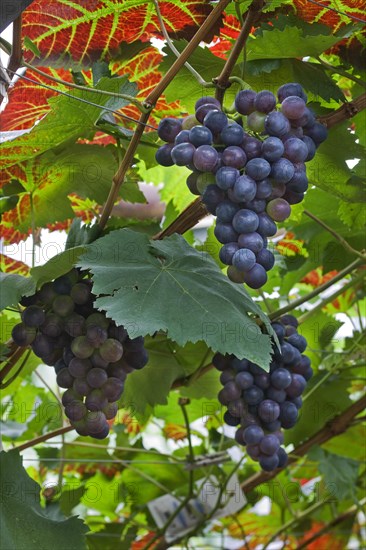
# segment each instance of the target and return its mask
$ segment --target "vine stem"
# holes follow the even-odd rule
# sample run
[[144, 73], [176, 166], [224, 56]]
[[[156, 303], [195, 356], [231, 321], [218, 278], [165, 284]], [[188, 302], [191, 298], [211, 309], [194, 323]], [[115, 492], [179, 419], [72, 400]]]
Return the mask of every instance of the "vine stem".
[[359, 251], [355, 249], [340, 235], [324, 222], [316, 216], [309, 211], [304, 209], [303, 213], [307, 216], [313, 220], [331, 234], [345, 249], [361, 258], [364, 261], [366, 261], [366, 255]]
[[[170, 38], [165, 25], [161, 12], [158, 0], [153, 0], [156, 10], [157, 16], [162, 33], [167, 44], [174, 54], [179, 58], [180, 53], [175, 46]], [[195, 77], [199, 84], [205, 87], [213, 86], [213, 83], [209, 83], [205, 81], [199, 73], [187, 62], [184, 65], [191, 74]]]
[[9, 359], [1, 370], [0, 373], [0, 384], [2, 384], [4, 380], [7, 375], [26, 351], [26, 349], [27, 348], [17, 347], [13, 353], [9, 358]]
[[66, 433], [72, 431], [74, 428], [71, 426], [65, 426], [63, 427], [55, 430], [42, 435], [36, 438], [32, 439], [25, 443], [14, 448], [14, 449], [19, 451], [20, 452], [26, 449], [34, 446], [45, 441], [54, 437], [61, 436]]
[[257, 20], [260, 13], [264, 6], [264, 0], [253, 0], [253, 1], [249, 8], [243, 25], [239, 35], [219, 76], [213, 80], [216, 85], [216, 93], [215, 97], [222, 103], [225, 91], [230, 85], [229, 78], [234, 67], [238, 59], [240, 54], [244, 47], [253, 25]]
[[364, 264], [360, 259], [357, 259], [348, 266], [341, 271], [334, 277], [325, 283], [321, 285], [306, 295], [295, 300], [286, 306], [268, 315], [269, 319], [272, 320], [279, 318], [282, 315], [298, 307], [304, 303], [319, 295], [334, 284], [342, 279], [347, 275], [348, 275], [354, 270]]
[[314, 533], [311, 537], [307, 538], [304, 542], [297, 546], [297, 550], [302, 550], [308, 548], [310, 544], [316, 540], [325, 533], [334, 527], [338, 525], [344, 521], [355, 515], [358, 509], [366, 504], [366, 497], [360, 501], [358, 506], [354, 505], [344, 512], [331, 520], [325, 525], [320, 529]]
[[149, 117], [149, 112], [154, 106], [161, 95], [205, 36], [207, 32], [215, 23], [218, 19], [230, 0], [220, 0], [189, 43], [176, 60], [162, 79], [148, 96], [144, 102], [147, 112], [141, 114], [138, 126], [135, 131], [129, 144], [124, 157], [116, 173], [113, 178], [111, 189], [108, 197], [103, 209], [99, 222], [99, 226], [102, 230], [106, 225], [115, 202], [118, 196], [119, 189], [123, 182], [127, 171], [131, 164], [142, 135], [144, 126], [147, 122]]
[[330, 114], [320, 117], [318, 117], [318, 121], [330, 128], [337, 124], [353, 117], [366, 108], [366, 92], [350, 102], [346, 102], [339, 108]]

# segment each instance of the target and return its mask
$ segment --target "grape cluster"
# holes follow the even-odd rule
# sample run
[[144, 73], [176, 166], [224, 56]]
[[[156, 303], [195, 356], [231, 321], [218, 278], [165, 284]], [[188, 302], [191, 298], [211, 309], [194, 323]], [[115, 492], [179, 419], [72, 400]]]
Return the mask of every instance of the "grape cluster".
[[78, 270], [74, 269], [69, 273], [43, 285], [35, 295], [22, 299], [22, 305], [26, 306], [22, 313], [22, 322], [13, 327], [12, 336], [15, 343], [20, 346], [30, 346], [35, 354], [46, 364], [54, 367], [58, 386], [66, 389], [62, 397], [65, 413], [71, 424], [81, 436], [89, 435], [100, 440], [108, 436], [109, 430], [108, 421], [116, 416], [118, 409], [117, 401], [122, 395], [127, 374], [146, 365], [148, 358], [142, 337], [131, 339], [123, 326], [119, 326], [93, 307], [94, 298], [91, 280], [82, 276]]
[[[156, 161], [163, 166], [186, 166], [193, 171], [187, 178], [187, 185], [192, 193], [200, 195], [208, 211], [216, 216], [215, 236], [222, 245], [220, 252], [220, 260], [228, 266], [228, 276], [233, 282], [244, 283], [256, 290], [267, 282], [267, 273], [273, 266], [275, 261], [273, 253], [268, 248], [268, 237], [274, 236], [277, 231], [276, 222], [281, 222], [288, 218], [291, 212], [291, 205], [301, 202], [308, 187], [305, 163], [313, 158], [317, 148], [327, 137], [327, 129], [316, 120], [314, 114], [306, 105], [307, 97], [300, 84], [288, 83], [278, 88], [277, 97], [267, 89], [257, 93], [252, 90], [242, 90], [236, 95], [235, 104], [237, 114], [231, 119], [224, 113], [218, 100], [208, 96], [200, 98], [195, 105], [195, 114], [182, 119], [166, 118], [161, 121], [158, 128], [158, 136], [166, 143], [157, 150]], [[243, 128], [243, 121], [240, 115], [246, 115], [246, 132]]]
[[306, 348], [306, 339], [297, 332], [298, 324], [296, 318], [290, 315], [284, 315], [277, 321], [272, 323], [272, 327], [278, 338], [280, 345], [280, 350], [273, 342], [273, 359], [270, 365], [270, 372], [266, 373], [261, 367], [245, 359], [241, 360], [232, 355], [216, 354], [213, 359], [214, 366], [221, 372], [220, 379], [223, 386], [218, 395], [219, 402], [227, 408], [223, 420], [230, 426], [238, 426], [235, 436], [236, 442], [245, 446], [248, 454], [252, 459], [258, 461], [263, 470], [270, 471], [287, 464], [287, 454], [281, 446], [284, 440], [281, 428], [290, 429], [296, 424], [302, 401], [301, 396], [313, 372], [308, 357], [302, 354]]

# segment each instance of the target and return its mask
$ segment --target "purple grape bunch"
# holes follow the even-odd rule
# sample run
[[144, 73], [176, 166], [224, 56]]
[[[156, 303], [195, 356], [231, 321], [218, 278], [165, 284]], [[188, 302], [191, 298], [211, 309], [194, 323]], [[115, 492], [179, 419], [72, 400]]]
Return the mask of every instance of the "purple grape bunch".
[[69, 273], [43, 285], [37, 293], [30, 297], [23, 298], [21, 302], [25, 308], [21, 314], [22, 322], [14, 326], [12, 333], [13, 342], [21, 347], [30, 346], [35, 354], [47, 365], [54, 367], [58, 386], [67, 390], [61, 395], [66, 416], [79, 435], [102, 439], [108, 436], [110, 427], [108, 421], [116, 416], [118, 409], [118, 401], [122, 395], [126, 378], [129, 373], [144, 367], [148, 361], [148, 355], [144, 345], [143, 337], [130, 338], [125, 327], [116, 324], [94, 308], [94, 298], [91, 280], [83, 276], [76, 268]]
[[309, 358], [303, 354], [306, 348], [306, 339], [297, 332], [298, 324], [297, 319], [291, 315], [285, 315], [271, 325], [278, 338], [280, 345], [280, 350], [273, 341], [273, 355], [269, 374], [257, 365], [245, 359], [239, 359], [233, 355], [216, 354], [213, 359], [214, 366], [221, 372], [220, 379], [223, 386], [218, 395], [219, 402], [227, 408], [223, 418], [227, 425], [237, 427], [235, 438], [238, 444], [245, 446], [247, 454], [254, 460], [258, 462], [263, 470], [272, 471], [287, 464], [288, 457], [282, 446], [284, 439], [282, 429], [289, 429], [295, 426], [302, 403], [302, 394], [313, 373]]
[[[187, 179], [187, 186], [193, 194], [202, 195], [202, 200], [209, 212], [216, 216], [215, 236], [222, 245], [219, 256], [221, 261], [228, 266], [227, 276], [234, 282], [247, 284], [252, 289], [259, 289], [267, 282], [267, 273], [274, 266], [275, 260], [273, 253], [268, 249], [268, 239], [277, 233], [276, 222], [282, 222], [290, 216], [292, 205], [301, 202], [308, 187], [305, 163], [313, 159], [317, 148], [327, 138], [327, 128], [317, 121], [314, 114], [306, 105], [307, 97], [301, 85], [297, 83], [286, 83], [277, 90], [277, 98], [272, 92], [265, 90], [258, 93], [252, 90], [239, 90], [235, 100], [237, 114], [230, 118], [223, 112], [219, 100], [209, 96], [202, 97], [195, 103], [195, 114], [182, 119], [166, 118], [160, 121], [157, 134], [166, 143], [159, 148], [156, 154], [156, 161], [163, 166], [187, 166], [192, 172]], [[246, 116], [246, 132], [240, 115]]]

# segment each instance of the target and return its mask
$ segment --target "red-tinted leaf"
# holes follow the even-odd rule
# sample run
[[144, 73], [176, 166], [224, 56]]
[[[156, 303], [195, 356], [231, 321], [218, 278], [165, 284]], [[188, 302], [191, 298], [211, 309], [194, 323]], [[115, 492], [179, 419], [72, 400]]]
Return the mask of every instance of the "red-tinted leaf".
[[0, 225], [0, 232], [5, 243], [10, 244], [18, 243], [21, 241], [26, 239], [31, 232], [31, 228], [26, 232], [21, 232], [16, 229], [27, 217], [30, 211], [30, 195], [25, 193], [20, 196], [19, 200], [15, 208], [4, 213]]
[[131, 550], [143, 550], [148, 547], [148, 548], [152, 550], [156, 547], [159, 542], [161, 537], [160, 537], [156, 540], [154, 542], [150, 542], [156, 537], [156, 533], [151, 531], [139, 539], [133, 542], [131, 546]]
[[[294, 6], [299, 17], [311, 23], [316, 22], [322, 23], [330, 27], [335, 31], [345, 24], [348, 24], [353, 21], [345, 15], [326, 9], [329, 7], [334, 7], [334, 3], [329, 0], [323, 0], [321, 3], [324, 7], [311, 3], [306, 0], [294, 0]], [[341, 0], [337, 2], [336, 8], [348, 15], [357, 17], [366, 21], [365, 7], [364, 0]]]
[[[43, 58], [51, 62], [62, 57], [64, 61], [71, 60], [88, 63], [93, 60], [107, 58], [118, 53], [121, 42], [147, 41], [153, 36], [161, 37], [161, 32], [153, 3], [147, 1], [136, 4], [134, 0], [85, 0], [79, 3], [68, 0], [36, 0], [23, 13], [23, 36], [28, 36], [38, 48]], [[203, 22], [212, 8], [209, 2], [200, 0], [160, 0], [159, 5], [168, 33], [189, 38], [192, 34]], [[28, 50], [24, 53], [28, 61], [34, 58], [33, 53]]]
[[173, 423], [168, 423], [163, 427], [163, 432], [166, 438], [171, 439], [178, 441], [186, 438], [187, 436], [187, 430], [184, 426]]
[[18, 261], [3, 254], [0, 254], [0, 267], [1, 271], [8, 273], [12, 273], [22, 275], [27, 275], [30, 269], [28, 265], [27, 265], [21, 261]]
[[[0, 122], [2, 131], [18, 130], [31, 128], [37, 120], [41, 119], [50, 109], [47, 100], [51, 97], [57, 95], [57, 92], [47, 89], [35, 83], [45, 84], [52, 87], [55, 87], [63, 91], [68, 91], [68, 87], [56, 83], [30, 69], [28, 69], [25, 76], [37, 82], [36, 83], [20, 78], [17, 81], [14, 86], [9, 89], [9, 102], [0, 116]], [[71, 82], [72, 78], [70, 72], [63, 69], [55, 69], [42, 67], [41, 70], [52, 76], [66, 81]]]
[[214, 42], [209, 48], [212, 53], [217, 56], [226, 60], [228, 52], [232, 49], [232, 40], [236, 40], [240, 32], [241, 26], [239, 20], [233, 15], [229, 14], [225, 14], [222, 25], [220, 29], [220, 36], [215, 38]]

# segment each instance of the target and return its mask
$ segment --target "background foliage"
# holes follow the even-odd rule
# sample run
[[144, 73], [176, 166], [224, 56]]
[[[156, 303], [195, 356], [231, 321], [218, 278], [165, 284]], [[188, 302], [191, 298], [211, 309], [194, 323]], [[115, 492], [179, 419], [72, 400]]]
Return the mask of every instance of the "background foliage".
[[[230, 284], [219, 259], [210, 219], [206, 230], [193, 230], [186, 209], [194, 200], [185, 184], [187, 169], [156, 167], [154, 157], [158, 144], [156, 126], [162, 117], [190, 114], [197, 98], [215, 91], [202, 85], [219, 75], [245, 20], [250, 1], [231, 2], [188, 60], [201, 77], [200, 82], [183, 66], [158, 99], [145, 128], [102, 236], [97, 225], [115, 174], [127, 150], [143, 105], [177, 58], [165, 40], [161, 50], [155, 39], [165, 39], [154, 0], [101, 0], [77, 3], [66, 0], [34, 0], [15, 22], [12, 53], [3, 38], [0, 45], [11, 54], [8, 76], [20, 67], [27, 68], [8, 90], [8, 102], [2, 112], [1, 234], [6, 247], [2, 256], [2, 433], [3, 541], [4, 548], [69, 548], [93, 550], [167, 548], [169, 521], [158, 531], [147, 505], [155, 498], [173, 492], [183, 506], [194, 495], [194, 482], [215, 475], [223, 491], [235, 470], [247, 501], [240, 511], [216, 521], [204, 516], [190, 537], [176, 533], [176, 548], [264, 548], [278, 538], [285, 548], [362, 548], [364, 531], [364, 453], [365, 429], [361, 415], [365, 378], [364, 360], [365, 168], [365, 36], [363, 1], [321, 2], [306, 0], [268, 2], [262, 10], [231, 73], [255, 89], [275, 90], [284, 82], [299, 81], [305, 89], [315, 113], [330, 127], [329, 136], [307, 168], [312, 187], [271, 242], [277, 262], [262, 293]], [[150, 358], [147, 368], [129, 376], [111, 437], [102, 442], [75, 436], [63, 415], [53, 373], [30, 352], [15, 349], [8, 337], [19, 318], [18, 300], [44, 282], [68, 271], [76, 263], [92, 271], [98, 306], [129, 327], [132, 336], [145, 335]], [[258, 332], [253, 313], [267, 323], [282, 308], [296, 311], [315, 373], [306, 393], [300, 423], [286, 434], [287, 450], [292, 451], [290, 466], [274, 475], [259, 473], [257, 465], [236, 445], [231, 429], [223, 428], [222, 414], [216, 398], [220, 380], [211, 365], [212, 349], [240, 354], [269, 368], [269, 337]], [[161, 0], [158, 5], [166, 30], [179, 53], [183, 50], [215, 5], [204, 0]], [[68, 231], [68, 249], [40, 268], [15, 259], [14, 251], [31, 238], [33, 260], [46, 232]], [[151, 241], [161, 228], [166, 229], [180, 216], [184, 234]], [[235, 81], [226, 92], [224, 104], [229, 109], [239, 86]], [[133, 294], [130, 289], [138, 283], [141, 292]]]

